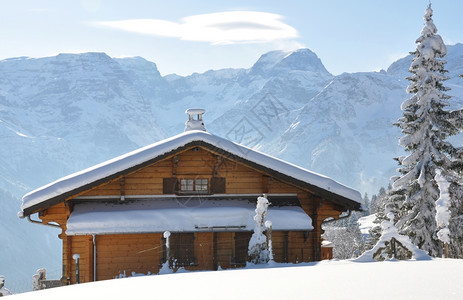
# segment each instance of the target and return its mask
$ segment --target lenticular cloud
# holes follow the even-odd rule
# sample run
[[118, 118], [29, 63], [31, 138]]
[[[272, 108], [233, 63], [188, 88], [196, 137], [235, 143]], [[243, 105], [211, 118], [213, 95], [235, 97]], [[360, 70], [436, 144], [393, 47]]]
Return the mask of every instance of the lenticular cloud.
[[262, 43], [285, 39], [293, 39], [299, 37], [297, 30], [282, 21], [282, 16], [275, 14], [263, 12], [245, 11], [229, 11], [189, 16], [182, 19], [180, 23], [157, 19], [137, 19], [116, 21], [98, 22], [97, 25], [99, 25], [136, 33], [159, 36], [178, 38], [182, 40], [208, 42], [215, 45], [246, 43]]

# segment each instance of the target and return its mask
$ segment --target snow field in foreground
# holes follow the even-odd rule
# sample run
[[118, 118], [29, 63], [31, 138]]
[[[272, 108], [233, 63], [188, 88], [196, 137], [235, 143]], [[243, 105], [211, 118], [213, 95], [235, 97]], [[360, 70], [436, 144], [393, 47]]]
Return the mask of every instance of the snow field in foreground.
[[361, 263], [350, 261], [327, 261], [297, 265], [285, 264], [277, 264], [270, 267], [252, 268], [212, 272], [197, 272], [126, 278], [70, 286], [12, 296], [11, 300], [18, 299], [45, 299], [49, 300], [76, 299], [150, 299], [158, 298], [183, 299], [351, 299], [463, 299], [463, 286], [460, 281], [463, 276], [463, 260], [441, 259], [435, 259], [428, 261], [394, 261]]

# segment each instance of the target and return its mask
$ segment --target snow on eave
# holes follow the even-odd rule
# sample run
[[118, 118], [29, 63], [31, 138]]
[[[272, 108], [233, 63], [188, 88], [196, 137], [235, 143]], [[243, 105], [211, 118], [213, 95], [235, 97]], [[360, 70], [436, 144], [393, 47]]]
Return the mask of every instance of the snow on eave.
[[[213, 231], [217, 232], [232, 231], [252, 231], [255, 225], [253, 218], [255, 214], [255, 204], [245, 199], [222, 199], [218, 201], [204, 201], [200, 198], [190, 200], [187, 205], [174, 197], [155, 201], [146, 200], [128, 203], [122, 206], [116, 203], [89, 202], [75, 205], [66, 225], [66, 235], [72, 235], [149, 233], [176, 232], [208, 232]], [[273, 206], [268, 208], [266, 216], [267, 220], [273, 220], [273, 230], [294, 231], [309, 231], [313, 230], [312, 220], [300, 206]]]
[[207, 132], [194, 130], [182, 133], [131, 152], [62, 178], [28, 193], [22, 199], [21, 211], [28, 215], [45, 206], [56, 204], [65, 199], [74, 195], [79, 192], [110, 180], [124, 173], [137, 168], [149, 162], [153, 162], [157, 159], [173, 153], [180, 148], [197, 143], [198, 146], [202, 145], [216, 151], [231, 155], [235, 158], [240, 158], [244, 163], [254, 163], [257, 167], [285, 177], [289, 180], [294, 179], [297, 185], [305, 184], [331, 199], [340, 198], [341, 202], [348, 202], [347, 207], [359, 208], [362, 199], [359, 192], [322, 175], [310, 171], [276, 158], [230, 141]]

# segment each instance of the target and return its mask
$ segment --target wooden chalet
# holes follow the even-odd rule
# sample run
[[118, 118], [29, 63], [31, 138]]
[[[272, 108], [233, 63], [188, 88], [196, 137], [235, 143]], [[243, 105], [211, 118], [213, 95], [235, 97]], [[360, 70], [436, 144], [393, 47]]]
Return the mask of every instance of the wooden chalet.
[[360, 193], [323, 176], [206, 132], [202, 123], [203, 110], [187, 110], [190, 116], [184, 133], [156, 143], [58, 180], [31, 192], [23, 197], [21, 215], [31, 220], [31, 215], [36, 214], [42, 224], [58, 226], [63, 230], [59, 237], [62, 241], [63, 282], [76, 283], [75, 257], [79, 256], [79, 278], [81, 282], [110, 279], [135, 274], [157, 274], [166, 259], [164, 232], [170, 231], [170, 257], [175, 260], [176, 266], [191, 270], [217, 270], [244, 266], [247, 260], [247, 248], [254, 226], [253, 216], [257, 197], [265, 194], [271, 203], [266, 218], [274, 223], [272, 237], [275, 262], [305, 262], [322, 260], [321, 244], [322, 222], [329, 218], [338, 218], [341, 213], [353, 210], [360, 210], [361, 197]]

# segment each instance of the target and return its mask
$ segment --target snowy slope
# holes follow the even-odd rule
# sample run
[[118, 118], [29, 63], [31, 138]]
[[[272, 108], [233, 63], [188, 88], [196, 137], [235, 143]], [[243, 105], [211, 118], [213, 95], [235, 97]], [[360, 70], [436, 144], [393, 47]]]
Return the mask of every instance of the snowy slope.
[[463, 285], [459, 282], [463, 275], [463, 260], [436, 259], [429, 261], [396, 261], [365, 263], [357, 263], [350, 261], [328, 261], [292, 267], [288, 264], [275, 268], [252, 269], [158, 275], [118, 279], [58, 288], [12, 296], [11, 300], [34, 299], [60, 300], [65, 299], [151, 299], [155, 297], [174, 299], [357, 299], [447, 299], [461, 299], [463, 295]]

